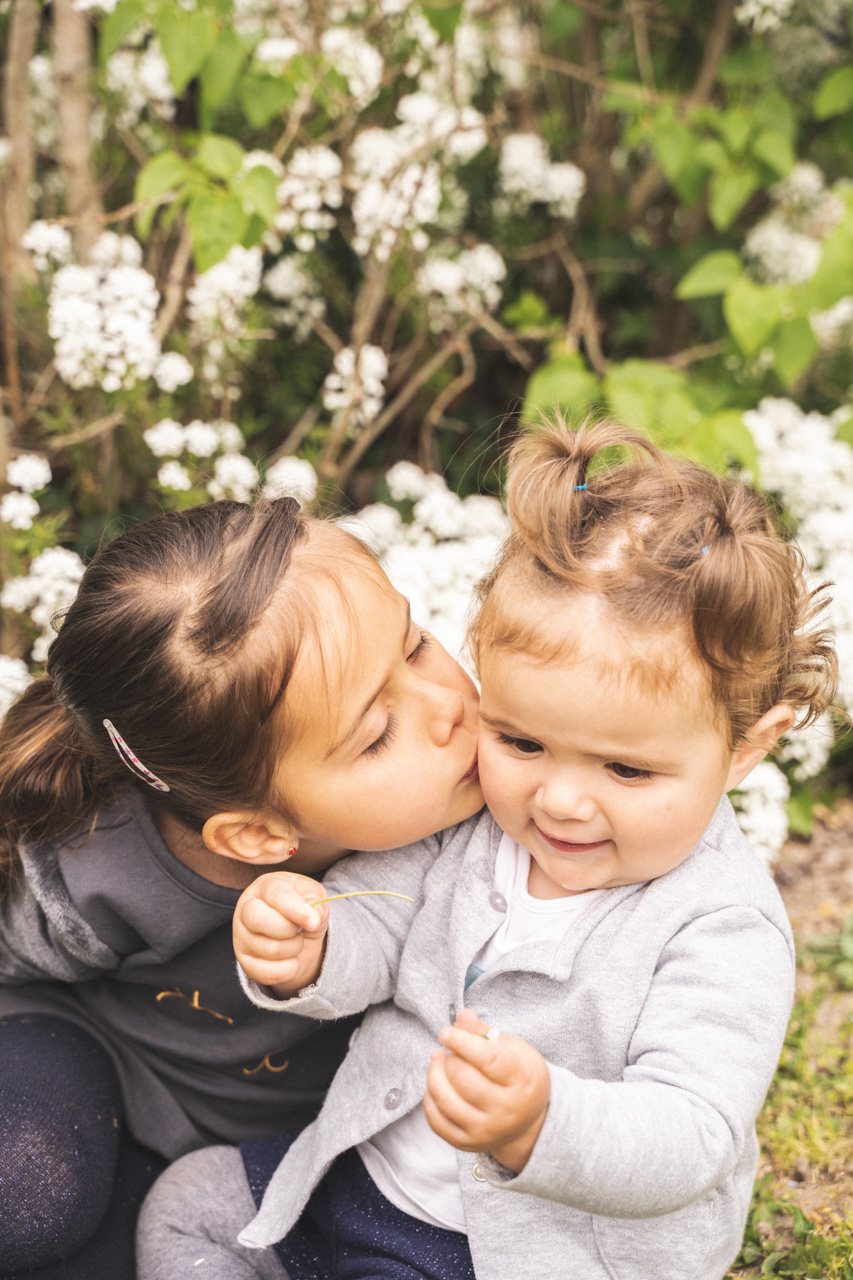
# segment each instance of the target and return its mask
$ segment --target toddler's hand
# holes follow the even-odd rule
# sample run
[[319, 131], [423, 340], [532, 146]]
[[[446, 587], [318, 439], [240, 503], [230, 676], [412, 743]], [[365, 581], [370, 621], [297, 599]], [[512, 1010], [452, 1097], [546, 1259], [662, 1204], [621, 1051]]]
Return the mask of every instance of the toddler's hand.
[[441, 1137], [459, 1150], [491, 1153], [499, 1162], [517, 1174], [524, 1168], [544, 1122], [550, 1096], [550, 1075], [544, 1057], [525, 1041], [504, 1033], [492, 1040], [484, 1038], [488, 1029], [469, 1008], [461, 1011], [454, 1026], [443, 1029], [438, 1040], [451, 1052], [434, 1051], [429, 1069], [424, 1108], [430, 1126]]
[[243, 892], [236, 906], [233, 922], [233, 938], [235, 954], [240, 965], [249, 978], [262, 985], [271, 987], [277, 996], [287, 997], [317, 979], [322, 963], [328, 919], [328, 904], [314, 907], [310, 904], [325, 896], [323, 885], [303, 875], [287, 872], [272, 872], [259, 877]]

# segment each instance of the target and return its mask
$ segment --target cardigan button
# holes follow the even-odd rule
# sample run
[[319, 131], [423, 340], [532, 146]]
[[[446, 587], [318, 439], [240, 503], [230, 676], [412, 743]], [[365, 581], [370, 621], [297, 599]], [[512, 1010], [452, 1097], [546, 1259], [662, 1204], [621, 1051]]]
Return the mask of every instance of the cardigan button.
[[499, 892], [495, 890], [489, 894], [489, 904], [497, 911], [503, 913], [507, 912], [507, 902], [504, 896]]
[[486, 1174], [481, 1164], [477, 1163], [472, 1170], [473, 1176], [478, 1182], [486, 1182]]
[[392, 1088], [386, 1095], [384, 1101], [385, 1108], [391, 1110], [396, 1109], [400, 1104], [402, 1100], [402, 1091], [398, 1088]]

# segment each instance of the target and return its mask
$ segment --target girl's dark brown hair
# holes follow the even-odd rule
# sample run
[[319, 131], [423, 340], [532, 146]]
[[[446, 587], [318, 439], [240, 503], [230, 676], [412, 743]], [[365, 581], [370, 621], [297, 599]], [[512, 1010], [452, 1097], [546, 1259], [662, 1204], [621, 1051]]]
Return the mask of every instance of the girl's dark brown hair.
[[[134, 527], [101, 549], [86, 570], [78, 594], [49, 650], [46, 676], [34, 680], [9, 710], [0, 727], [0, 889], [9, 883], [21, 841], [36, 843], [60, 836], [80, 824], [123, 785], [135, 785], [149, 803], [198, 832], [211, 814], [232, 810], [259, 811], [271, 803], [286, 813], [285, 799], [274, 793], [284, 695], [305, 632], [317, 630], [316, 584], [335, 580], [341, 561], [369, 556], [351, 536], [304, 515], [292, 498], [248, 505], [225, 501], [165, 515]], [[171, 788], [168, 793], [156, 792], [132, 773], [118, 755], [102, 722], [108, 718], [144, 765]], [[296, 547], [303, 552], [298, 568], [290, 565]]]
[[779, 702], [793, 705], [801, 724], [810, 723], [831, 706], [837, 683], [837, 663], [830, 635], [815, 624], [826, 604], [825, 587], [808, 587], [804, 559], [797, 545], [784, 537], [764, 498], [744, 483], [715, 474], [687, 460], [664, 453], [642, 434], [606, 421], [574, 429], [558, 417], [521, 434], [509, 452], [506, 493], [513, 530], [494, 569], [478, 586], [479, 603], [468, 638], [474, 656], [485, 643], [534, 650], [543, 647], [535, 609], [512, 606], [528, 592], [592, 591], [604, 598], [618, 624], [655, 633], [686, 627], [709, 678], [712, 700], [725, 721], [732, 749], [767, 710]]

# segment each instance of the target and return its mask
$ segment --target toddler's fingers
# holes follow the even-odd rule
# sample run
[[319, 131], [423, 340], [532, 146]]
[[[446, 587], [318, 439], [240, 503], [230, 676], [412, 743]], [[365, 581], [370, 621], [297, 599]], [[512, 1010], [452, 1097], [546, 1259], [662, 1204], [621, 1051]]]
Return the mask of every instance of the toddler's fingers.
[[294, 917], [303, 915], [304, 901], [296, 895], [291, 895], [294, 902], [284, 905], [284, 910], [272, 906], [267, 902], [258, 898], [250, 898], [242, 906], [236, 921], [247, 933], [275, 941], [280, 941], [302, 935], [303, 929]]
[[309, 934], [322, 933], [328, 916], [328, 904], [313, 907], [311, 903], [324, 895], [323, 886], [310, 878], [285, 872], [267, 874], [259, 878], [251, 888], [255, 891], [250, 894], [251, 901], [262, 902]]
[[504, 1085], [512, 1082], [522, 1043], [515, 1037], [502, 1033], [496, 1028], [481, 1024], [483, 1031], [466, 1029], [457, 1019], [457, 1025], [444, 1028], [439, 1034], [440, 1043], [466, 1062], [475, 1067], [494, 1083]]
[[427, 1089], [424, 1099], [424, 1109], [431, 1127], [441, 1136], [455, 1145], [467, 1145], [476, 1150], [476, 1136], [482, 1129], [487, 1117], [458, 1094], [447, 1077], [445, 1066], [445, 1054], [436, 1054], [430, 1065], [427, 1081]]

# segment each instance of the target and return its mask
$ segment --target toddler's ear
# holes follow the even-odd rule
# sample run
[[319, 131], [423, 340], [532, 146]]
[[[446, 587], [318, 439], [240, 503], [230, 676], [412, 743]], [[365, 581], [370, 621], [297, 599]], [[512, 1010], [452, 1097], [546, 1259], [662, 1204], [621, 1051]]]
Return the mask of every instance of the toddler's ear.
[[726, 784], [727, 791], [737, 787], [763, 758], [774, 749], [780, 737], [791, 729], [795, 720], [794, 708], [788, 704], [781, 703], [775, 705], [749, 730], [739, 748], [735, 751]]
[[205, 844], [213, 853], [239, 861], [257, 864], [268, 864], [283, 863], [293, 852], [297, 841], [284, 823], [272, 816], [260, 819], [255, 815], [236, 811], [217, 814], [208, 819], [203, 828], [202, 835]]

